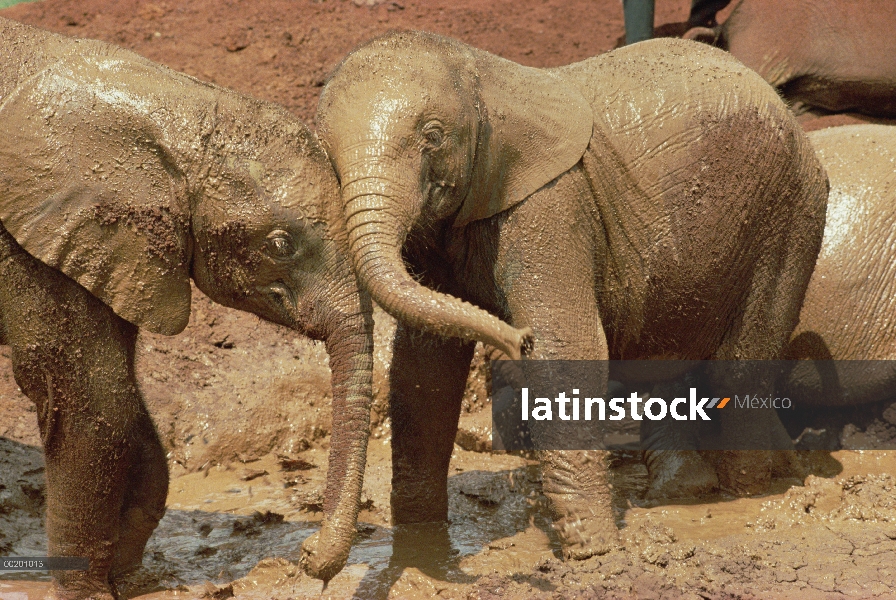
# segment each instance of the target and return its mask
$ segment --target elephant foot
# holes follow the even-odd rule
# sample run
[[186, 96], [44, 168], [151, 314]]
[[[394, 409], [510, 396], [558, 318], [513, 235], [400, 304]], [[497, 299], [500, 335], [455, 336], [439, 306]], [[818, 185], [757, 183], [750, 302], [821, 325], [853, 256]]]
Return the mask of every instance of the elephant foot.
[[727, 493], [738, 496], [748, 496], [767, 492], [771, 483], [772, 477], [790, 478], [802, 481], [805, 477], [805, 471], [795, 451], [741, 450], [743, 451], [708, 451], [703, 454], [709, 456], [715, 466], [721, 490]]
[[772, 458], [773, 476], [784, 478], [795, 478], [804, 480], [808, 473], [796, 450], [784, 450], [782, 451], [772, 451]]
[[710, 493], [719, 488], [719, 480], [713, 467], [703, 459], [696, 450], [657, 450], [644, 452], [648, 471], [649, 483], [646, 499], [679, 498], [688, 498], [699, 497]]
[[[601, 517], [592, 513], [584, 517], [572, 513], [554, 520], [553, 526], [560, 538], [562, 555], [565, 560], [584, 560], [591, 557], [605, 554], [620, 547], [619, 537], [616, 525], [612, 516]], [[555, 499], [555, 511], [557, 510]]]
[[714, 465], [718, 478], [720, 488], [723, 492], [737, 496], [746, 496], [764, 493], [768, 490], [772, 476], [772, 453], [768, 451], [748, 450], [735, 451], [731, 450], [722, 451], [707, 451], [703, 453]]
[[543, 468], [543, 492], [550, 502], [554, 528], [560, 539], [564, 559], [584, 560], [592, 556], [605, 554], [620, 547], [619, 536], [612, 510], [612, 500], [605, 462], [606, 451], [541, 451], [540, 456]]
[[55, 579], [49, 592], [45, 595], [44, 600], [118, 600], [118, 596], [107, 582], [92, 581], [85, 578], [67, 582], [64, 586]]

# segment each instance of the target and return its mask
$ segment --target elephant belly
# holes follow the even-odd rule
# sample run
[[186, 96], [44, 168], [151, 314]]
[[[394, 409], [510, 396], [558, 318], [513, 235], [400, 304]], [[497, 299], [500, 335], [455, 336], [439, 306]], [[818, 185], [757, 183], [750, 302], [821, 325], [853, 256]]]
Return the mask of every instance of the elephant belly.
[[637, 329], [635, 334], [617, 330], [612, 323], [605, 323], [612, 359], [706, 359], [711, 357], [719, 346], [730, 327], [731, 321], [741, 308], [748, 291], [747, 285], [736, 285], [745, 275], [734, 266], [729, 277], [693, 278], [694, 274], [674, 269], [652, 278], [651, 287], [644, 301], [643, 313], [619, 320], [626, 326]]

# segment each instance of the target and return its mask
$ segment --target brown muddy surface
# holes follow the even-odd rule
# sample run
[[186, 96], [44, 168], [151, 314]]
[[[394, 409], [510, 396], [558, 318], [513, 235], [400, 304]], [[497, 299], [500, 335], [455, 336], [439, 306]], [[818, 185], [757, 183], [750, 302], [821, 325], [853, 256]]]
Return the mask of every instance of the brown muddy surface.
[[[172, 479], [166, 516], [148, 544], [142, 568], [118, 583], [123, 597], [150, 599], [175, 598], [434, 598], [896, 598], [896, 454], [871, 451], [806, 452], [803, 457], [812, 474], [804, 483], [778, 480], [769, 496], [747, 498], [713, 497], [689, 504], [645, 503], [646, 472], [634, 452], [612, 455], [618, 522], [626, 548], [581, 562], [563, 563], [541, 493], [538, 468], [526, 458], [488, 452], [489, 417], [484, 374], [471, 378], [450, 476], [450, 525], [389, 527], [389, 427], [384, 404], [392, 322], [377, 312], [376, 401], [359, 536], [346, 569], [325, 588], [295, 567], [301, 543], [319, 524], [329, 431], [329, 374], [323, 347], [250, 315], [216, 306], [195, 290], [190, 325], [179, 337], [140, 335], [138, 375], [167, 450]], [[281, 103], [310, 122], [324, 78], [347, 51], [368, 38], [394, 28], [424, 29], [452, 36], [527, 65], [563, 65], [614, 48], [623, 30], [619, 0], [305, 0], [154, 2], [139, 0], [47, 0], [3, 10], [0, 14], [61, 33], [110, 41], [200, 78]], [[44, 482], [35, 413], [14, 383], [5, 346], [0, 351], [0, 555], [43, 555], [47, 547], [42, 525]], [[896, 413], [878, 405], [847, 415], [835, 412], [791, 417], [786, 424], [796, 438], [808, 424], [815, 429], [801, 438], [804, 449], [896, 438]], [[37, 574], [0, 577], [0, 600], [42, 598], [49, 580]], [[656, 24], [677, 24], [686, 18], [688, 0], [658, 1]], [[847, 123], [851, 117], [835, 116], [807, 127]]]

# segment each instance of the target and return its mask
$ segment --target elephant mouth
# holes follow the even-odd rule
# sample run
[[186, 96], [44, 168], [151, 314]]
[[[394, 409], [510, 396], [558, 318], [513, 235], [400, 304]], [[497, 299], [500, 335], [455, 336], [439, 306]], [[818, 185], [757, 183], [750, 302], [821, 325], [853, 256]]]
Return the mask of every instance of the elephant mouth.
[[291, 316], [297, 305], [297, 299], [292, 289], [288, 286], [282, 280], [278, 280], [267, 286], [262, 290], [265, 296], [274, 304], [283, 311], [284, 314]]
[[428, 188], [425, 192], [424, 197], [426, 197], [429, 211], [437, 217], [443, 217], [447, 216], [451, 209], [453, 196], [455, 189], [455, 183], [439, 180], [428, 182]]

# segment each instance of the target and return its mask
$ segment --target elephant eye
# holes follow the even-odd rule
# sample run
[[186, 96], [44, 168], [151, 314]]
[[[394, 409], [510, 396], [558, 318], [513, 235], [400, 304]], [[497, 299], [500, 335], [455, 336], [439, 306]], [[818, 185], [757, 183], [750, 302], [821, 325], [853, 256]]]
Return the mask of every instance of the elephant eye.
[[275, 259], [281, 260], [291, 258], [296, 252], [296, 245], [294, 240], [288, 232], [281, 230], [275, 230], [268, 235], [266, 240], [265, 247], [267, 254]]
[[433, 149], [437, 149], [443, 144], [444, 138], [444, 130], [441, 124], [437, 121], [430, 121], [423, 127], [423, 135], [429, 147]]

